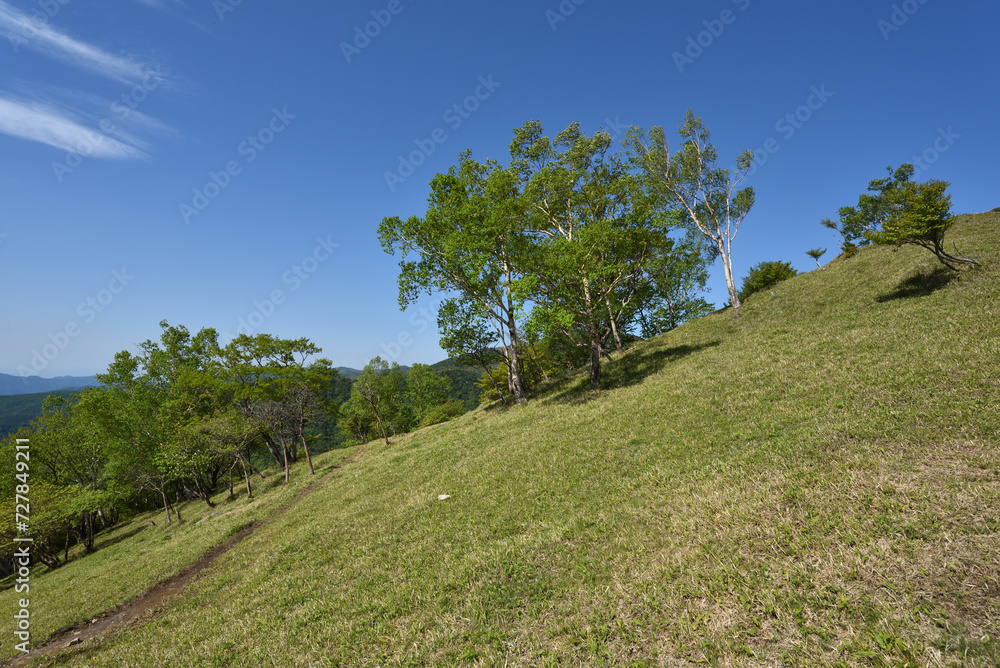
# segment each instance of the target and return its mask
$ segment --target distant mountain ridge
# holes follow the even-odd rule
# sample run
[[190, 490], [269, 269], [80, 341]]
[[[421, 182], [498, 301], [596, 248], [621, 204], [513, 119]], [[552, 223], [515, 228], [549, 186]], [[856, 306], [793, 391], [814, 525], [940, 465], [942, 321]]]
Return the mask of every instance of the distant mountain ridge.
[[33, 420], [40, 416], [44, 400], [50, 396], [60, 396], [68, 399], [75, 393], [70, 388], [39, 393], [0, 396], [0, 439], [15, 432], [21, 427], [26, 427]]
[[74, 376], [63, 376], [52, 378], [44, 378], [37, 376], [29, 376], [25, 377], [5, 374], [0, 374], [0, 396], [40, 393], [66, 389], [75, 389], [100, 385], [95, 377], [91, 376], [78, 377]]

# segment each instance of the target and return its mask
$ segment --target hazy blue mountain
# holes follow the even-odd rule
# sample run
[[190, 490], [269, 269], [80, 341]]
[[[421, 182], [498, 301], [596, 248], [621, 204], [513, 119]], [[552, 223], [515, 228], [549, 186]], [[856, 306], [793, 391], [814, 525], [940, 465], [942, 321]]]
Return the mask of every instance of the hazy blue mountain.
[[0, 396], [38, 393], [66, 389], [74, 389], [98, 385], [99, 384], [94, 376], [79, 377], [73, 376], [64, 376], [53, 378], [44, 378], [37, 376], [29, 376], [25, 377], [5, 374], [0, 374]]

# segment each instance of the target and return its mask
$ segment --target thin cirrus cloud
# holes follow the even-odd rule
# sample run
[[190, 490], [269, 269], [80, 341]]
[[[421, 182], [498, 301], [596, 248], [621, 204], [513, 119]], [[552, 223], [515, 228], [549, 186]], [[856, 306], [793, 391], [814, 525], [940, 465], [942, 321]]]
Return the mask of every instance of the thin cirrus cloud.
[[[37, 84], [26, 87], [31, 91], [28, 95], [14, 96], [0, 91], [0, 133], [87, 156], [106, 159], [138, 159], [147, 157], [147, 143], [137, 137], [136, 133], [174, 134], [171, 128], [133, 109], [124, 117], [115, 116], [110, 102], [62, 90], [44, 92], [46, 86]], [[151, 80], [157, 85], [170, 84], [160, 70], [140, 61], [112, 54], [98, 47], [79, 40], [13, 7], [5, 0], [0, 0], [0, 38], [6, 37], [17, 52], [28, 49], [65, 64], [132, 86], [140, 83], [147, 86]], [[160, 6], [160, 0], [137, 0], [149, 6]]]
[[127, 83], [140, 81], [150, 68], [143, 63], [113, 55], [97, 47], [75, 39], [38, 20], [12, 7], [4, 0], [0, 0], [0, 36], [7, 38], [16, 49], [31, 48], [50, 57], [112, 79]]
[[21, 101], [0, 96], [0, 133], [40, 143], [71, 152], [79, 152], [81, 146], [87, 147], [86, 154], [94, 157], [108, 159], [136, 159], [146, 157], [145, 153], [134, 144], [140, 143], [133, 139], [129, 143], [88, 128], [74, 120], [65, 113], [41, 103]]

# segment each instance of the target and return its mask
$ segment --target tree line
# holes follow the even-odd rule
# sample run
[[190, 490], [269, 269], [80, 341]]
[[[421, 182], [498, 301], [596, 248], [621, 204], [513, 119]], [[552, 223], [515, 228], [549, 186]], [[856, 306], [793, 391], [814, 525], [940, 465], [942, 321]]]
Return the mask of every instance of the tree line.
[[[484, 396], [517, 403], [527, 402], [532, 376], [547, 377], [547, 368], [573, 367], [586, 357], [592, 389], [601, 387], [601, 365], [612, 350], [622, 351], [628, 339], [656, 335], [714, 309], [702, 298], [711, 263], [721, 262], [731, 308], [738, 312], [745, 297], [797, 273], [787, 262], [766, 262], [755, 265], [738, 290], [733, 268], [733, 243], [755, 200], [754, 188], [743, 185], [753, 165], [753, 152], [740, 153], [733, 169], [722, 167], [703, 121], [689, 110], [679, 128], [680, 144], [673, 152], [662, 128], [629, 127], [618, 151], [604, 129], [588, 137], [575, 122], [551, 139], [536, 120], [515, 130], [508, 163], [475, 160], [467, 150], [449, 170], [431, 180], [427, 211], [421, 216], [384, 218], [377, 232], [386, 253], [400, 255], [398, 283], [401, 309], [428, 292], [447, 296], [438, 318], [442, 347], [464, 363], [482, 367]], [[944, 234], [953, 221], [946, 181], [912, 182], [913, 167], [905, 164], [886, 178], [872, 181], [856, 207], [843, 207], [840, 224], [825, 220], [823, 224], [842, 233], [845, 256], [864, 243], [915, 244], [931, 250], [944, 265], [954, 270], [977, 262], [945, 247]], [[500, 368], [490, 368], [487, 358], [499, 352]], [[825, 248], [806, 251], [818, 264]]]
[[[450, 399], [451, 382], [426, 365], [413, 365], [404, 376], [398, 364], [375, 370], [373, 362], [354, 383], [339, 374], [308, 339], [281, 339], [268, 334], [240, 335], [223, 347], [215, 330], [207, 327], [193, 336], [187, 328], [162, 322], [160, 341], [144, 341], [137, 352], [119, 351], [105, 373], [96, 375], [100, 385], [69, 397], [51, 396], [44, 402], [42, 414], [28, 426], [17, 431], [0, 453], [4, 470], [16, 471], [14, 439], [27, 439], [30, 444], [30, 474], [3, 476], [0, 482], [0, 558], [9, 559], [16, 538], [15, 509], [19, 485], [30, 486], [33, 557], [53, 569], [63, 564], [76, 544], [92, 552], [96, 533], [135, 513], [161, 508], [168, 523], [181, 520], [180, 502], [197, 500], [213, 506], [212, 496], [227, 487], [232, 498], [236, 487], [245, 487], [247, 499], [253, 497], [253, 478], [264, 479], [266, 467], [275, 466], [288, 482], [291, 465], [302, 460], [313, 475], [313, 444], [336, 429], [345, 441], [367, 442], [375, 433], [371, 425], [380, 419], [384, 436], [448, 419], [465, 411], [465, 403]], [[395, 387], [396, 393], [377, 410], [362, 400], [372, 383]], [[341, 407], [333, 398], [346, 397]]]
[[731, 243], [754, 201], [753, 188], [737, 188], [751, 166], [752, 153], [742, 154], [734, 171], [717, 166], [717, 153], [701, 120], [689, 112], [681, 129], [681, 150], [672, 154], [661, 128], [629, 128], [622, 150], [614, 150], [612, 137], [603, 129], [588, 137], [575, 122], [553, 138], [546, 136], [540, 123], [533, 120], [515, 131], [507, 166], [494, 160], [478, 161], [465, 151], [458, 164], [431, 180], [428, 210], [422, 216], [384, 218], [378, 233], [385, 251], [400, 254], [399, 301], [403, 308], [427, 291], [449, 294], [438, 318], [444, 349], [473, 361], [477, 349], [497, 349], [506, 372], [506, 392], [496, 386], [500, 398], [518, 403], [528, 400], [529, 351], [541, 341], [552, 350], [578, 349], [588, 357], [591, 388], [601, 387], [601, 365], [611, 349], [622, 351], [630, 335], [659, 333], [712, 309], [697, 293], [704, 291], [708, 266], [721, 256], [733, 305], [740, 306], [731, 273]]

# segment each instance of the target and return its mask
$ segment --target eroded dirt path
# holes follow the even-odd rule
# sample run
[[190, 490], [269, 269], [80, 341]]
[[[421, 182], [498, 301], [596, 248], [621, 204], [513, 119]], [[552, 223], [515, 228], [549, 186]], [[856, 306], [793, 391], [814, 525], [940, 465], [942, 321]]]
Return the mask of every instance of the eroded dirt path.
[[162, 607], [168, 599], [182, 590], [217, 559], [251, 535], [261, 526], [274, 521], [326, 482], [340, 469], [356, 460], [368, 447], [359, 450], [334, 467], [321, 478], [312, 482], [301, 490], [288, 502], [282, 505], [263, 520], [249, 524], [227, 540], [202, 555], [195, 563], [170, 577], [161, 581], [140, 595], [117, 607], [103, 612], [93, 617], [57, 631], [42, 643], [33, 647], [29, 653], [4, 660], [0, 664], [4, 668], [11, 668], [28, 665], [32, 661], [44, 656], [49, 656], [92, 639], [109, 637], [128, 628], [131, 623]]

